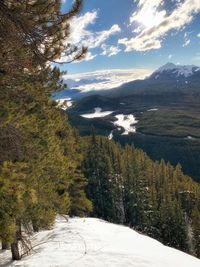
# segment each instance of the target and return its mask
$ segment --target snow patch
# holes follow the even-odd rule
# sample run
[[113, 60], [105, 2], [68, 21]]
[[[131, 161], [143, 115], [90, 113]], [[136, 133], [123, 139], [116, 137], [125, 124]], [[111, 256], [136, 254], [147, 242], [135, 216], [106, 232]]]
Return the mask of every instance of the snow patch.
[[130, 133], [135, 133], [136, 131], [136, 127], [132, 125], [134, 125], [138, 123], [138, 120], [134, 117], [135, 116], [131, 114], [127, 115], [119, 114], [115, 116], [117, 119], [118, 120], [114, 122], [114, 125], [122, 127], [125, 131], [121, 134], [124, 135], [128, 135]]
[[158, 111], [158, 108], [154, 108], [147, 110], [149, 112], [154, 111]]
[[113, 111], [106, 111], [102, 112], [102, 108], [97, 107], [96, 109], [95, 107], [95, 111], [94, 113], [82, 114], [81, 117], [88, 118], [88, 119], [97, 118], [104, 117], [109, 115], [113, 113]]
[[0, 257], [0, 262], [1, 266], [36, 267], [53, 267], [57, 266], [62, 267], [102, 267], [106, 266], [111, 267], [175, 267], [200, 267], [200, 260], [182, 252], [163, 245], [157, 241], [144, 235], [138, 233], [130, 228], [105, 222], [101, 220], [92, 218], [75, 218], [67, 220], [63, 217], [58, 217], [53, 230], [39, 232], [33, 236], [33, 242], [34, 250], [31, 255], [17, 262], [10, 262], [10, 252], [1, 252]]
[[112, 130], [108, 137], [109, 140], [112, 140], [113, 138], [113, 132]]
[[60, 99], [56, 99], [57, 105], [59, 107], [64, 110], [66, 110], [72, 106], [73, 104], [73, 100], [72, 102], [71, 98], [62, 98]]

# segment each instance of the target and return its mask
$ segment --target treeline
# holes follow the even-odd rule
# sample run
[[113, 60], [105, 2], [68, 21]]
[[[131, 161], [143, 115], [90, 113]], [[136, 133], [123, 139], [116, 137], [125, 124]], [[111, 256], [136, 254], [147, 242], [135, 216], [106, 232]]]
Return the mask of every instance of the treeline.
[[200, 185], [192, 181], [191, 178], [183, 174], [180, 164], [175, 167], [163, 161], [159, 162], [154, 162], [142, 151], [128, 145], [124, 148], [104, 137], [96, 136], [94, 134], [90, 137], [84, 137], [84, 143], [85, 157], [83, 163], [84, 173], [88, 180], [87, 194], [93, 204], [94, 208], [92, 215], [113, 222], [127, 225], [141, 232], [159, 240], [165, 244], [200, 257]]
[[0, 2], [0, 41], [1, 45], [0, 54], [0, 178], [0, 238], [3, 249], [11, 248], [13, 260], [18, 260], [31, 249], [29, 236], [32, 232], [50, 228], [53, 224], [57, 213], [76, 215], [83, 215], [92, 209], [92, 204], [86, 197], [84, 190], [86, 182], [80, 170], [81, 157], [78, 144], [78, 137], [76, 133], [70, 126], [66, 118], [51, 99], [51, 91], [62, 90], [63, 86], [60, 78], [61, 74], [59, 70], [50, 66], [50, 62], [54, 61], [65, 53], [73, 59], [80, 59], [86, 50], [67, 43], [67, 39], [69, 35], [69, 21], [80, 10], [82, 1], [77, 0], [70, 11], [65, 14], [61, 13], [61, 1], [34, 1], [30, 0], [20, 1], [5, 0]]
[[[80, 10], [82, 1], [76, 0], [72, 8], [66, 15], [61, 13], [61, 0], [30, 1], [0, 0], [0, 40], [1, 44], [0, 55], [0, 201], [0, 238], [3, 249], [7, 248], [11, 249], [13, 259], [18, 260], [31, 249], [29, 237], [33, 232], [42, 229], [49, 229], [53, 224], [57, 213], [81, 216], [89, 214], [114, 222], [128, 225], [152, 236], [167, 244], [191, 253], [200, 257], [200, 188], [188, 177], [183, 175], [180, 166], [174, 168], [169, 164], [153, 162], [141, 151], [129, 146], [123, 149], [118, 145], [102, 137], [93, 136], [86, 138], [80, 138], [76, 132], [70, 126], [65, 114], [58, 109], [55, 102], [51, 98], [51, 92], [63, 89], [60, 70], [50, 67], [50, 62], [53, 62], [62, 55], [76, 60], [81, 59], [87, 49], [76, 47], [67, 42], [70, 33], [69, 20]], [[94, 208], [92, 213], [92, 202]]]

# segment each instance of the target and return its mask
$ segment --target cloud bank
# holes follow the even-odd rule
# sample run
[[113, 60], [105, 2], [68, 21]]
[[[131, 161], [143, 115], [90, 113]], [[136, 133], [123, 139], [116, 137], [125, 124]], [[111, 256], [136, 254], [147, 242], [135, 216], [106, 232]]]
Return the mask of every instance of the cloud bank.
[[109, 45], [103, 44], [101, 47], [103, 51], [103, 52], [100, 54], [105, 56], [107, 55], [109, 57], [113, 56], [118, 54], [121, 50], [118, 46]]
[[93, 90], [104, 90], [114, 88], [119, 86], [123, 84], [124, 83], [138, 79], [142, 79], [151, 74], [153, 70], [145, 69], [111, 69], [109, 70], [102, 70], [91, 72], [75, 74], [68, 74], [63, 76], [63, 78], [68, 85], [69, 89], [78, 89], [82, 91], [87, 92]]

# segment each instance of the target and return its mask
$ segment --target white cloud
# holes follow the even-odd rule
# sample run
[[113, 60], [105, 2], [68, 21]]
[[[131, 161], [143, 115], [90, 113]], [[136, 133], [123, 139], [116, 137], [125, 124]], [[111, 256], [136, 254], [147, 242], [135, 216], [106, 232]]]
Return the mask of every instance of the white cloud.
[[170, 54], [168, 57], [169, 61], [170, 60], [172, 59], [172, 55]]
[[94, 48], [98, 47], [106, 41], [110, 36], [120, 32], [121, 31], [120, 27], [116, 24], [115, 24], [108, 30], [103, 31], [94, 33], [91, 33], [90, 38], [89, 38], [86, 40], [84, 40], [86, 46], [87, 44], [89, 48]]
[[92, 32], [88, 31], [87, 28], [89, 25], [94, 24], [97, 18], [97, 11], [91, 11], [93, 12], [88, 12], [83, 15], [76, 17], [75, 17], [72, 19], [70, 24], [71, 28], [70, 27], [71, 32], [69, 40], [69, 42], [71, 42], [75, 44], [78, 44], [88, 38], [91, 38]]
[[84, 59], [84, 60], [89, 61], [95, 58], [97, 55], [94, 55], [90, 52], [88, 52], [85, 58]]
[[[200, 12], [200, 0], [186, 0], [181, 3], [177, 3], [173, 11], [169, 15], [164, 9], [160, 10], [164, 1], [162, 0], [137, 0], [139, 9], [137, 12], [133, 13], [130, 19], [131, 24], [134, 25], [134, 23], [138, 23], [141, 25], [139, 26], [140, 32], [134, 37], [129, 39], [127, 38], [120, 39], [118, 42], [125, 46], [125, 51], [127, 52], [135, 50], [138, 51], [147, 51], [153, 49], [157, 49], [161, 48], [162, 41], [166, 34], [171, 30], [179, 30], [192, 21], [194, 14]], [[137, 30], [138, 32], [138, 25]]]
[[139, 7], [139, 11], [138, 12], [134, 12], [130, 18], [130, 23], [131, 23], [135, 22], [140, 23], [146, 28], [150, 28], [160, 24], [163, 21], [166, 14], [166, 12], [165, 10], [159, 11], [157, 10], [159, 6], [163, 3], [163, 0], [153, 0], [155, 1], [149, 0], [139, 0], [138, 7]]
[[97, 54], [92, 54], [91, 52], [87, 52], [86, 56], [82, 59], [78, 61], [74, 61], [71, 63], [75, 63], [73, 64], [78, 63], [82, 61], [90, 61], [97, 57]]
[[71, 32], [70, 41], [74, 43], [75, 44], [80, 44], [88, 46], [90, 48], [95, 48], [99, 46], [109, 38], [110, 36], [115, 34], [121, 31], [119, 25], [115, 24], [107, 30], [97, 32], [93, 32], [87, 29], [89, 25], [94, 24], [97, 18], [97, 11], [91, 11], [93, 12], [88, 12], [81, 16], [73, 18], [71, 24]]
[[68, 74], [63, 76], [63, 78], [68, 85], [69, 88], [78, 89], [85, 92], [93, 90], [104, 90], [114, 88], [119, 86], [123, 84], [124, 83], [138, 79], [142, 79], [151, 74], [153, 70], [145, 69], [112, 69], [108, 70], [102, 70], [91, 72], [75, 74]]
[[183, 47], [185, 47], [189, 45], [191, 41], [190, 39], [186, 39], [183, 44]]
[[197, 37], [200, 38], [200, 33], [199, 34], [198, 32]]
[[101, 54], [102, 55], [106, 55], [104, 56], [108, 55], [106, 56], [110, 57], [118, 54], [121, 50], [119, 47], [111, 45], [112, 46], [104, 44], [101, 46], [101, 47], [103, 51]]
[[184, 42], [182, 46], [184, 47], [188, 46], [191, 42], [190, 37], [189, 39], [190, 32], [185, 32], [184, 35]]
[[[83, 15], [76, 17], [73, 18], [70, 23], [71, 27], [70, 29], [71, 31], [70, 37], [67, 39], [66, 44], [71, 43], [78, 46], [84, 46], [88, 47], [89, 50], [92, 49], [100, 47], [103, 43], [107, 41], [111, 36], [116, 34], [120, 32], [121, 31], [120, 26], [116, 24], [112, 25], [109, 29], [101, 31], [94, 32], [94, 31], [88, 29], [91, 25], [95, 23], [98, 17], [97, 11], [90, 11], [92, 12], [88, 12]], [[86, 60], [90, 60], [97, 56], [98, 55], [92, 55], [92, 53], [88, 51], [88, 56], [84, 59]], [[66, 57], [62, 57], [61, 61], [66, 61]]]

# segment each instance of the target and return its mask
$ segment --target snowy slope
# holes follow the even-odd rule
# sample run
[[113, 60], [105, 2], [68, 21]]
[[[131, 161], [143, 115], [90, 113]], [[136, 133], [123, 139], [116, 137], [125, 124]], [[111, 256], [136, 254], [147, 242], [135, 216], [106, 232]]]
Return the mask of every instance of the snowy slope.
[[86, 118], [90, 119], [97, 118], [105, 117], [113, 113], [113, 111], [106, 111], [102, 112], [102, 108], [96, 107], [98, 108], [93, 109], [95, 110], [94, 113], [83, 114], [80, 116]]
[[155, 240], [140, 234], [126, 227], [112, 224], [96, 219], [89, 218], [85, 219], [81, 218], [70, 219], [68, 223], [65, 218], [61, 217], [56, 220], [55, 226], [53, 230], [40, 232], [33, 237], [35, 246], [33, 254], [25, 258], [20, 262], [8, 263], [9, 252], [0, 254], [0, 266], [10, 266], [43, 267], [48, 266], [55, 267], [85, 267], [159, 267], [200, 267], [200, 260], [174, 249], [165, 246]]
[[168, 63], [161, 67], [153, 73], [153, 75], [157, 74], [157, 75], [164, 72], [170, 72], [172, 71], [177, 77], [182, 76], [184, 76], [186, 78], [194, 74], [195, 72], [200, 71], [200, 68], [194, 65], [176, 65], [172, 63]]

